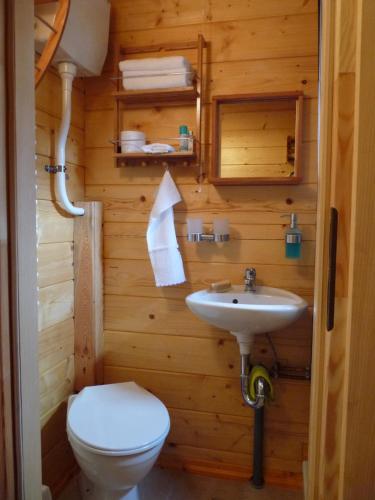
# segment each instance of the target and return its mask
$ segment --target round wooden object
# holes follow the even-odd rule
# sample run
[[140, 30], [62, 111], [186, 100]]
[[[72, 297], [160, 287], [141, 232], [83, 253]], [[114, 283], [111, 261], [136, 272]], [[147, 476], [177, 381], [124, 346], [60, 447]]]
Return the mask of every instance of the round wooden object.
[[[37, 87], [44, 75], [49, 65], [52, 60], [60, 42], [66, 23], [69, 12], [70, 4], [70, 0], [58, 0], [58, 7], [53, 26], [50, 26], [51, 33], [43, 49], [44, 50], [35, 64], [35, 87]], [[34, 0], [35, 5], [42, 3], [44, 3], [43, 0]]]

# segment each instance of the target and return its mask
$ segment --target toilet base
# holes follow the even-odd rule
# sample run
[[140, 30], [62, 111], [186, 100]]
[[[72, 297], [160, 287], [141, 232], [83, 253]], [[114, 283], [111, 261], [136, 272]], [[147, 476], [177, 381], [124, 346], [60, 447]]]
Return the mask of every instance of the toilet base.
[[83, 500], [140, 500], [138, 489], [138, 485], [130, 489], [131, 490], [121, 491], [115, 490], [111, 491], [105, 490], [93, 484], [81, 471], [79, 479], [79, 486], [81, 494]]

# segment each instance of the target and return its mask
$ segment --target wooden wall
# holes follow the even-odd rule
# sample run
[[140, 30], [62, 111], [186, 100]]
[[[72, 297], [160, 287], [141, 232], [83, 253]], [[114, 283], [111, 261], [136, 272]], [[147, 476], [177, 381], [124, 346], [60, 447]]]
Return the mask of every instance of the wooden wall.
[[[242, 282], [244, 268], [251, 265], [257, 268], [259, 282], [297, 292], [312, 305], [313, 295], [317, 178], [317, 29], [317, 0], [257, 0], [250, 2], [214, 0], [151, 1], [113, 0], [110, 48], [105, 75], [85, 81], [86, 97], [85, 124], [86, 198], [104, 201], [105, 352], [104, 357], [105, 383], [134, 380], [152, 391], [168, 405], [172, 421], [171, 431], [161, 459], [165, 465], [183, 467], [190, 470], [237, 477], [250, 476], [253, 412], [242, 404], [239, 386], [239, 351], [234, 339], [227, 333], [205, 325], [187, 310], [184, 299], [190, 292], [204, 287], [212, 281], [228, 278], [237, 284]], [[145, 236], [149, 213], [164, 169], [159, 166], [114, 168], [111, 148], [113, 113], [111, 77], [114, 45], [117, 41], [130, 46], [195, 39], [200, 31], [209, 43], [205, 74], [208, 81], [204, 112], [205, 170], [207, 166], [210, 138], [210, 99], [215, 94], [301, 90], [306, 94], [303, 142], [303, 183], [297, 186], [214, 187], [205, 182], [199, 191], [196, 181], [198, 169], [177, 166], [170, 169], [184, 200], [175, 209], [176, 227], [189, 282], [177, 287], [155, 288], [147, 252]], [[275, 383], [276, 400], [266, 410], [266, 469], [269, 480], [285, 484], [301, 484], [301, 461], [306, 457], [309, 402], [309, 383], [305, 381], [280, 380]], [[154, 108], [128, 111], [123, 127], [141, 129], [154, 138], [174, 135], [183, 122], [194, 129], [194, 110], [190, 108]], [[311, 309], [302, 319], [285, 331], [272, 334], [282, 364], [302, 366], [309, 364], [312, 320]], [[187, 215], [201, 216], [208, 225], [216, 214], [229, 217], [232, 240], [224, 246], [187, 244], [185, 237]], [[298, 213], [304, 238], [302, 259], [298, 261], [285, 260], [283, 237], [286, 224], [281, 215], [293, 211]], [[254, 359], [270, 364], [272, 357], [267, 341], [260, 336], [255, 345]], [[186, 55], [196, 64], [195, 53], [187, 51]]]
[[[65, 214], [55, 202], [53, 177], [44, 171], [45, 164], [54, 164], [54, 147], [55, 135], [59, 127], [61, 101], [60, 97], [61, 85], [58, 75], [52, 71], [48, 71], [36, 92], [36, 138], [37, 206], [39, 315], [39, 350], [40, 392], [43, 466], [43, 481], [50, 486], [54, 492], [58, 491], [75, 465], [65, 431], [66, 399], [73, 392], [74, 376], [74, 317], [73, 254], [73, 218]], [[83, 199], [84, 193], [84, 94], [78, 83], [73, 89], [73, 103], [72, 126], [69, 134], [67, 150], [67, 164], [69, 172], [68, 191], [72, 200]]]

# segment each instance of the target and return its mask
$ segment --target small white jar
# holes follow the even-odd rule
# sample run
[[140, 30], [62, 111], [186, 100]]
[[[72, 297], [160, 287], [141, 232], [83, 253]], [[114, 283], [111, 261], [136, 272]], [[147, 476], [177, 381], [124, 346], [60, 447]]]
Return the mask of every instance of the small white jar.
[[142, 152], [142, 146], [144, 146], [146, 142], [145, 134], [140, 131], [136, 131], [126, 130], [121, 132], [120, 137], [121, 148], [121, 152], [124, 153]]

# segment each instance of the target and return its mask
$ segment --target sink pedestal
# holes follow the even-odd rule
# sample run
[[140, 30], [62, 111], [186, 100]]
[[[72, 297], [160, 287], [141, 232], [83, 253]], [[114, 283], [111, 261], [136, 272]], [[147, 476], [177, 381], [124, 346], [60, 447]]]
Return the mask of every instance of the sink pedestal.
[[254, 342], [254, 334], [247, 332], [233, 332], [231, 331], [230, 333], [235, 336], [239, 345], [241, 355], [250, 355], [252, 346]]

